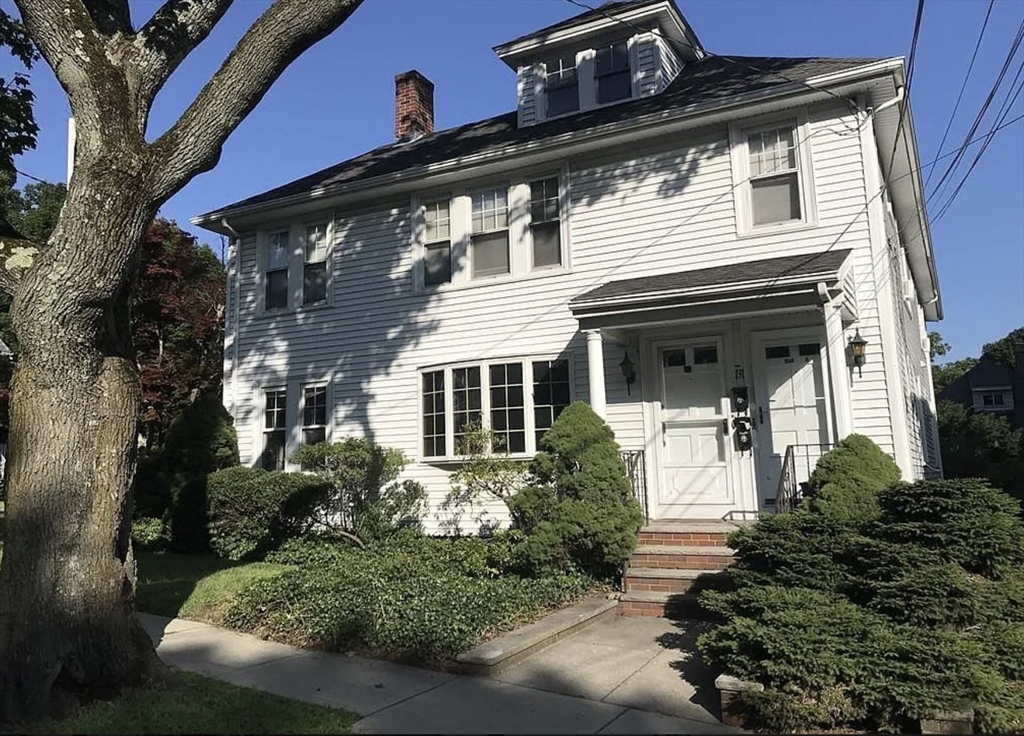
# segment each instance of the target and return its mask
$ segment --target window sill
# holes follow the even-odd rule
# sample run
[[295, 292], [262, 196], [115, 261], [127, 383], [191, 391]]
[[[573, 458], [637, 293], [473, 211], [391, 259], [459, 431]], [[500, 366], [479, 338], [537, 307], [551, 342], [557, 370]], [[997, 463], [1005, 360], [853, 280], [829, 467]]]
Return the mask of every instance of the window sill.
[[737, 237], [741, 239], [759, 238], [779, 234], [786, 234], [808, 230], [818, 227], [817, 220], [795, 220], [778, 223], [741, 228], [737, 227]]
[[322, 302], [294, 307], [266, 310], [262, 310], [258, 315], [259, 318], [266, 319], [291, 315], [300, 315], [304, 313], [315, 312], [330, 308], [332, 305], [331, 300]]
[[[425, 465], [435, 466], [443, 469], [459, 467], [471, 459], [466, 455], [465, 457], [454, 457], [420, 458], [419, 463]], [[508, 456], [510, 460], [521, 463], [526, 463], [533, 460], [535, 454], [525, 453], [515, 453]]]
[[522, 274], [485, 277], [474, 279], [464, 283], [447, 283], [434, 286], [427, 286], [415, 292], [420, 295], [430, 296], [447, 292], [454, 292], [509, 283], [521, 282], [539, 279], [571, 275], [572, 270], [564, 266], [551, 266], [538, 268]]

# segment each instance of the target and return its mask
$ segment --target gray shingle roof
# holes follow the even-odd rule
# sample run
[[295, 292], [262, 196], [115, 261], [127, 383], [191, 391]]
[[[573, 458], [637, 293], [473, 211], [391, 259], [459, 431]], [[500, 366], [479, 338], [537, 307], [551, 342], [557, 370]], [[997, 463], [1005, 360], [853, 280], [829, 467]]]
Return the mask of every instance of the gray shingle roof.
[[741, 57], [711, 56], [687, 64], [667, 89], [662, 93], [521, 128], [517, 128], [517, 113], [513, 112], [438, 132], [409, 143], [392, 143], [283, 185], [216, 210], [224, 213], [236, 208], [259, 204], [325, 187], [339, 186], [475, 154], [498, 150], [506, 146], [542, 140], [562, 134], [586, 130], [601, 125], [631, 120], [648, 114], [707, 103], [724, 102], [735, 95], [787, 85], [800, 80], [859, 67], [878, 60], [862, 58], [833, 59], [825, 58]]
[[851, 251], [846, 249], [823, 252], [819, 254], [807, 254], [744, 262], [715, 267], [613, 281], [608, 282], [570, 300], [570, 305], [617, 298], [637, 297], [662, 293], [747, 283], [780, 278], [807, 277], [837, 272]]
[[519, 42], [541, 35], [549, 35], [554, 32], [582, 25], [596, 18], [602, 18], [619, 10], [639, 8], [661, 2], [661, 0], [612, 0], [589, 10], [569, 18], [565, 20], [523, 35], [512, 40], [501, 44], [497, 47], [510, 46]]

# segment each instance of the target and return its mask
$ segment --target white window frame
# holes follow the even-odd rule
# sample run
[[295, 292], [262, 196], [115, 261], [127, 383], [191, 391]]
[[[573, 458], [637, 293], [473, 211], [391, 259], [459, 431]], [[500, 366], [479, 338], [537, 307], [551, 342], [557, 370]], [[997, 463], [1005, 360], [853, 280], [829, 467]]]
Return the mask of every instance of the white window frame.
[[[422, 284], [424, 289], [434, 290], [452, 282], [455, 272], [455, 263], [453, 203], [450, 194], [446, 193], [433, 198], [423, 200], [417, 210], [422, 222], [422, 229], [419, 235], [422, 251], [420, 264], [422, 268]], [[448, 242], [449, 280], [435, 284], [426, 284], [426, 253], [430, 247]], [[426, 216], [427, 207], [446, 202], [448, 215], [448, 234], [447, 238], [428, 239]]]
[[[568, 210], [565, 182], [567, 178], [563, 176], [561, 172], [557, 170], [547, 174], [542, 173], [528, 178], [526, 182], [527, 192], [527, 227], [529, 246], [529, 267], [531, 272], [559, 271], [566, 267], [567, 250], [565, 246], [566, 237], [565, 214]], [[532, 186], [534, 182], [545, 181], [552, 178], [556, 179], [558, 188], [557, 199], [558, 203], [559, 243], [560, 255], [558, 264], [553, 264], [537, 266], [534, 262], [535, 252], [533, 237], [533, 229]], [[544, 220], [540, 223], [549, 222], [551, 220]]]
[[[286, 225], [268, 228], [260, 232], [258, 239], [259, 243], [257, 264], [258, 268], [258, 293], [261, 312], [271, 314], [279, 314], [289, 310], [291, 301], [291, 283], [293, 253], [286, 253], [284, 266], [272, 269], [270, 267], [271, 242], [275, 236], [281, 233], [287, 233], [290, 248], [293, 252], [292, 233], [290, 226]], [[267, 290], [270, 272], [284, 271], [286, 284], [286, 296], [285, 305], [281, 307], [269, 307], [267, 303]]]
[[[299, 408], [298, 417], [300, 446], [305, 445], [305, 429], [324, 428], [324, 443], [331, 442], [332, 408], [330, 384], [328, 381], [310, 381], [299, 384]], [[306, 394], [306, 389], [324, 389], [324, 424], [305, 424]]]
[[[289, 393], [287, 383], [274, 383], [259, 387], [259, 396], [257, 422], [257, 435], [258, 439], [257, 448], [254, 459], [254, 467], [263, 468], [263, 458], [266, 447], [266, 436], [272, 432], [283, 432], [284, 461], [281, 470], [287, 470], [289, 466], [289, 411]], [[272, 429], [266, 428], [266, 414], [268, 406], [268, 394], [279, 392], [284, 393], [284, 427]]]
[[[635, 48], [636, 35], [609, 43], [603, 43], [593, 49], [593, 62], [591, 68], [591, 77], [593, 89], [592, 98], [595, 108], [610, 106], [627, 102], [638, 98], [638, 65], [637, 52]], [[609, 48], [621, 44], [625, 44], [626, 48], [627, 70], [629, 80], [630, 96], [602, 103], [598, 98], [598, 80], [597, 63], [598, 51], [605, 48]]]
[[[532, 355], [521, 355], [479, 360], [469, 360], [423, 367], [417, 370], [416, 378], [417, 414], [417, 457], [420, 462], [432, 464], [461, 463], [467, 456], [456, 454], [454, 444], [454, 409], [452, 372], [458, 368], [479, 367], [481, 371], [481, 417], [483, 428], [491, 428], [490, 373], [491, 366], [518, 363], [522, 365], [523, 373], [525, 451], [508, 453], [513, 459], [528, 460], [536, 454], [536, 424], [534, 414], [534, 381], [533, 362], [566, 360], [569, 378], [569, 406], [576, 398], [574, 359], [572, 355], [544, 353]], [[435, 372], [444, 372], [445, 442], [446, 454], [442, 456], [428, 456], [424, 454], [423, 375]]]
[[[333, 288], [335, 215], [334, 211], [321, 211], [299, 219], [267, 223], [256, 231], [257, 253], [255, 281], [257, 290], [258, 315], [268, 317], [301, 311], [321, 309], [333, 304]], [[304, 305], [305, 244], [306, 228], [315, 225], [326, 225], [326, 253], [325, 257], [326, 279], [326, 300]], [[285, 307], [268, 309], [266, 303], [267, 270], [270, 240], [272, 234], [288, 230], [290, 250], [287, 263], [288, 283], [288, 299]]]
[[[513, 250], [513, 199], [514, 194], [512, 185], [507, 182], [498, 182], [493, 185], [486, 185], [468, 190], [467, 195], [469, 202], [469, 212], [470, 220], [467, 226], [467, 252], [466, 265], [469, 278], [473, 281], [504, 279], [512, 276], [515, 272]], [[504, 231], [506, 234], [506, 243], [508, 259], [508, 270], [504, 273], [488, 274], [477, 276], [473, 275], [474, 267], [474, 250], [472, 246], [473, 236], [484, 236], [496, 234]], [[473, 200], [477, 194], [492, 192], [498, 192], [505, 191], [505, 215], [506, 223], [504, 227], [487, 228], [484, 221], [484, 229], [477, 231], [472, 225], [474, 207]], [[487, 213], [491, 212], [493, 217], [501, 210], [496, 207], [492, 210], [482, 209], [482, 219], [486, 221]]]
[[[302, 250], [302, 270], [301, 307], [305, 309], [323, 306], [330, 303], [331, 289], [331, 241], [332, 227], [330, 219], [319, 219], [304, 222], [299, 225], [300, 235], [300, 243]], [[307, 266], [323, 263], [325, 274], [325, 282], [324, 299], [307, 303], [305, 292], [305, 270]], [[322, 260], [309, 260], [306, 248], [309, 228], [324, 226], [324, 247]]]
[[[580, 64], [582, 55], [577, 51], [575, 54], [567, 53], [557, 57], [559, 61], [572, 56], [575, 64], [574, 68], [576, 77], [577, 105], [576, 109], [555, 115], [549, 114], [548, 97], [548, 73], [547, 62], [539, 63], [543, 70], [543, 89], [539, 96], [543, 102], [537, 107], [543, 110], [543, 119], [552, 119], [576, 114], [584, 110], [583, 89], [583, 84]], [[560, 69], [558, 73], [565, 71]]]
[[[572, 272], [571, 237], [571, 195], [568, 163], [564, 162], [559, 166], [536, 167], [518, 172], [516, 178], [511, 180], [482, 179], [473, 181], [457, 190], [424, 190], [410, 199], [412, 282], [414, 292], [435, 294], [454, 289], [477, 288], [522, 279], [555, 277]], [[471, 196], [473, 191], [508, 186], [510, 266], [510, 273], [473, 278], [470, 248], [472, 216]], [[533, 268], [530, 198], [530, 182], [556, 176], [559, 181], [559, 205], [561, 265]], [[446, 198], [449, 202], [452, 277], [450, 282], [429, 286], [425, 284], [426, 225], [425, 205]]]
[[[801, 108], [795, 111], [734, 122], [729, 126], [731, 165], [736, 217], [737, 233], [739, 237], [754, 237], [809, 228], [817, 225], [817, 211], [810, 139], [810, 130], [806, 110]], [[797, 175], [801, 214], [799, 219], [757, 225], [753, 225], [753, 214], [748, 139], [750, 134], [778, 129], [788, 126], [793, 128], [797, 170]]]

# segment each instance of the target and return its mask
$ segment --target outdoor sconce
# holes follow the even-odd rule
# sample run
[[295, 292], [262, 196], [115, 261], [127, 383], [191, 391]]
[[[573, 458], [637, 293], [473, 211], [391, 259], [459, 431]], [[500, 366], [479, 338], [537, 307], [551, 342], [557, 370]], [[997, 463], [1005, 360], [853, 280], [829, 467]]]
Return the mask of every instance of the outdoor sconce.
[[866, 360], [866, 346], [868, 341], [859, 335], [859, 329], [857, 329], [854, 336], [848, 342], [853, 365], [858, 369], [858, 376], [862, 376], [862, 367]]
[[621, 371], [625, 379], [627, 388], [627, 395], [630, 395], [630, 387], [635, 382], [636, 378], [634, 363], [630, 359], [627, 351], [619, 365]]

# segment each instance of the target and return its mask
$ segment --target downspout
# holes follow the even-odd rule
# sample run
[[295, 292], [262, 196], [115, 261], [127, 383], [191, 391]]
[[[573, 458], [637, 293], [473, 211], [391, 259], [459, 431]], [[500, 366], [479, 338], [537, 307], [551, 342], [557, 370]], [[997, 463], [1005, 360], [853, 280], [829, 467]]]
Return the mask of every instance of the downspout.
[[222, 218], [220, 224], [230, 233], [233, 245], [229, 250], [229, 256], [230, 268], [234, 268], [234, 282], [233, 286], [235, 302], [234, 317], [234, 331], [231, 382], [231, 406], [230, 413], [234, 419], [237, 406], [237, 385], [239, 341], [240, 309], [240, 256], [239, 251], [241, 244], [241, 235], [229, 223], [226, 218]]
[[897, 88], [896, 96], [880, 105], [876, 108], [869, 110], [869, 114], [874, 115], [886, 109], [903, 101], [905, 94], [905, 86], [899, 85]]

